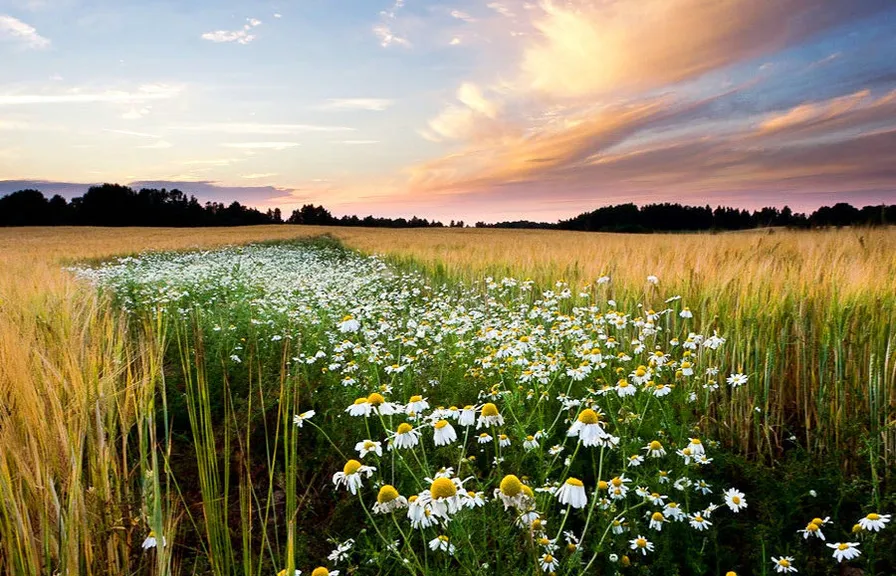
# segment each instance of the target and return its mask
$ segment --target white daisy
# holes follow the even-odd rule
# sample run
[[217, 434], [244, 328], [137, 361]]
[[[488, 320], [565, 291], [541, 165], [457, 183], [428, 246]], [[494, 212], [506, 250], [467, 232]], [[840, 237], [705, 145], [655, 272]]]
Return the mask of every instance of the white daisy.
[[294, 424], [301, 428], [305, 420], [309, 419], [317, 413], [313, 410], [309, 410], [300, 414], [295, 415], [293, 420]]
[[859, 520], [858, 523], [862, 529], [876, 532], [884, 528], [886, 524], [890, 521], [891, 515], [885, 514], [870, 513], [865, 517]]
[[642, 555], [646, 556], [648, 552], [652, 552], [654, 548], [653, 544], [644, 537], [639, 534], [636, 538], [629, 541], [630, 549], [642, 553]]
[[457, 440], [458, 436], [455, 430], [447, 420], [439, 420], [433, 424], [434, 432], [434, 444], [437, 446], [442, 446], [447, 445]]
[[382, 447], [381, 442], [367, 439], [359, 442], [355, 445], [355, 450], [359, 452], [359, 457], [363, 459], [368, 454], [372, 452], [381, 457], [382, 455]]
[[734, 488], [731, 488], [723, 492], [725, 503], [731, 510], [731, 511], [736, 513], [747, 507], [744, 494]]
[[369, 478], [377, 468], [363, 465], [359, 461], [352, 459], [347, 461], [342, 471], [338, 472], [334, 474], [332, 480], [336, 488], [344, 484], [349, 491], [354, 495], [362, 485], [362, 474]]
[[420, 435], [419, 430], [415, 429], [408, 423], [401, 423], [394, 434], [387, 443], [388, 450], [392, 450], [393, 448], [404, 449], [413, 448], [418, 444]]
[[852, 560], [861, 555], [861, 551], [859, 549], [859, 543], [855, 542], [848, 542], [844, 543], [827, 544], [828, 547], [834, 550], [833, 557], [839, 562]]
[[560, 503], [577, 509], [584, 508], [587, 503], [587, 496], [582, 481], [571, 477], [554, 493]]
[[793, 565], [794, 558], [789, 556], [785, 556], [780, 558], [772, 557], [771, 556], [771, 560], [775, 566], [775, 571], [778, 573], [786, 573], [797, 572], [797, 569]]

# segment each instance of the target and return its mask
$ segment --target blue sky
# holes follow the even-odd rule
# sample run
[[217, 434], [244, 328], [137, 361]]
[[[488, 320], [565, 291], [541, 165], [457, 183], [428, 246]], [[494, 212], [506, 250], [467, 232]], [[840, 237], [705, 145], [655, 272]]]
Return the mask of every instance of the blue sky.
[[71, 197], [91, 182], [148, 183], [180, 188], [202, 198], [289, 210], [307, 202], [323, 203], [339, 214], [416, 215], [471, 220], [554, 219], [613, 202], [677, 201], [753, 207], [788, 204], [802, 211], [839, 200], [861, 203], [896, 202], [896, 104], [896, 7], [887, 0], [733, 0], [711, 4], [701, 0], [485, 1], [432, 2], [422, 1], [191, 2], [64, 0], [0, 0], [0, 195], [30, 184]]

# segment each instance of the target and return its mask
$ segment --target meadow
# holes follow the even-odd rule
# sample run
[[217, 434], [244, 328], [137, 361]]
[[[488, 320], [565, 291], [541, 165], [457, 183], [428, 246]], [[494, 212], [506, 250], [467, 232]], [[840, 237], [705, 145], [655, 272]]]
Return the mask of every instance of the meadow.
[[[391, 230], [266, 226], [201, 230], [68, 228], [0, 229], [0, 572], [18, 574], [229, 574], [325, 573], [688, 574], [845, 573], [848, 563], [870, 574], [888, 574], [896, 564], [889, 520], [896, 434], [896, 230], [765, 231], [711, 235], [629, 235], [466, 229]], [[263, 241], [246, 248], [221, 247]]]

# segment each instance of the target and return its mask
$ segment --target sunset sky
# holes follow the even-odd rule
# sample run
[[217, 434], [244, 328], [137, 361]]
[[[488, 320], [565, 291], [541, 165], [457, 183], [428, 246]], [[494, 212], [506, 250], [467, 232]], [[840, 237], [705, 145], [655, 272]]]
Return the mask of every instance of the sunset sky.
[[335, 213], [495, 221], [513, 219], [555, 220], [610, 203], [671, 201], [752, 208], [786, 204], [803, 211], [842, 200], [858, 205], [896, 201], [896, 2], [885, 0], [613, 0], [537, 2], [510, 0], [304, 0], [300, 1], [166, 0], [0, 0], [0, 195], [29, 186], [73, 198], [98, 182], [177, 187], [204, 200], [237, 201], [264, 209], [277, 206], [288, 212], [306, 202], [323, 203]]

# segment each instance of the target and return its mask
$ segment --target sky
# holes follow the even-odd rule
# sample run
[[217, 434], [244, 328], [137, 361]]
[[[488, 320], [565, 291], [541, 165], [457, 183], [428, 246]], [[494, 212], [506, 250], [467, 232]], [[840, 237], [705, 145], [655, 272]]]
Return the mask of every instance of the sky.
[[423, 217], [472, 221], [557, 220], [608, 204], [674, 202], [755, 208], [788, 205], [800, 212], [841, 201], [859, 205], [896, 202], [896, 0], [495, 0], [162, 0], [0, 0], [0, 195], [30, 186], [70, 198], [103, 181], [180, 189], [199, 198], [289, 211], [309, 202], [326, 206], [335, 214]]

